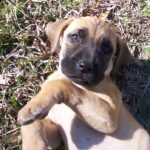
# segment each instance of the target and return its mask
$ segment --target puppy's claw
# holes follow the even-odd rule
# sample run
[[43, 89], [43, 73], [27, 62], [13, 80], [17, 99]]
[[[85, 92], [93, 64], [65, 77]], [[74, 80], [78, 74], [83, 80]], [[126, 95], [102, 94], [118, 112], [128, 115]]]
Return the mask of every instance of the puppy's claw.
[[28, 109], [24, 108], [19, 111], [17, 121], [19, 125], [23, 125], [33, 122], [35, 119], [35, 117], [32, 112], [31, 109]]
[[45, 117], [48, 113], [48, 110], [45, 108], [37, 107], [31, 108], [33, 107], [28, 107], [28, 105], [26, 106], [19, 111], [17, 121], [19, 125], [25, 125], [30, 123], [37, 119], [41, 119]]
[[23, 125], [25, 125], [31, 123], [35, 120], [34, 118], [30, 118], [23, 120], [25, 119], [21, 119], [21, 117], [18, 117], [17, 122], [18, 124], [22, 126]]

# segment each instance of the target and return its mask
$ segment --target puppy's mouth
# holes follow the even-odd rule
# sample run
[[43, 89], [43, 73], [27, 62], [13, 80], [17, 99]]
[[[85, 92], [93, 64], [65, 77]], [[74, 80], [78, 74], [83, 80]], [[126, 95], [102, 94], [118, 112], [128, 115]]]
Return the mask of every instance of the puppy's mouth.
[[92, 74], [87, 74], [79, 75], [75, 75], [69, 74], [65, 72], [63, 72], [71, 81], [77, 84], [81, 85], [88, 86], [88, 85], [93, 86], [99, 83], [103, 78], [103, 76], [96, 76]]
[[70, 79], [74, 82], [81, 85], [89, 85], [89, 82], [83, 78], [71, 75], [67, 75], [69, 79]]

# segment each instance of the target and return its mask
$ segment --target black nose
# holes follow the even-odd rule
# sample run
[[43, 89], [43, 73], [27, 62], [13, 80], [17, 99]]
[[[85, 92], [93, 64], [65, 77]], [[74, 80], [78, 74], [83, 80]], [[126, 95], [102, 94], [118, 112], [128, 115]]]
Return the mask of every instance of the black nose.
[[90, 72], [91, 71], [91, 67], [89, 62], [87, 61], [80, 61], [77, 66], [80, 71], [86, 73]]

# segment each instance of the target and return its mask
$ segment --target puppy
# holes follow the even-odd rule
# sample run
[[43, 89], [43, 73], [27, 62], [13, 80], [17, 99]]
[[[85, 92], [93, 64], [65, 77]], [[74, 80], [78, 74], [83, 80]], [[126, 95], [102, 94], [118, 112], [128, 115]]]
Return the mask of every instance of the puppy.
[[124, 106], [122, 102], [122, 96], [120, 91], [112, 81], [110, 75], [115, 73], [124, 65], [128, 65], [130, 61], [130, 54], [126, 45], [114, 31], [105, 23], [100, 21], [94, 17], [82, 17], [80, 18], [72, 18], [47, 24], [46, 33], [51, 43], [51, 48], [54, 52], [60, 38], [61, 45], [59, 69], [50, 76], [43, 84], [39, 93], [28, 102], [18, 113], [18, 121], [22, 126], [21, 130], [22, 134], [23, 150], [45, 150], [49, 146], [52, 148], [57, 148], [63, 140], [66, 149], [73, 150], [144, 150], [150, 150], [150, 138], [147, 132], [143, 128], [130, 114]]

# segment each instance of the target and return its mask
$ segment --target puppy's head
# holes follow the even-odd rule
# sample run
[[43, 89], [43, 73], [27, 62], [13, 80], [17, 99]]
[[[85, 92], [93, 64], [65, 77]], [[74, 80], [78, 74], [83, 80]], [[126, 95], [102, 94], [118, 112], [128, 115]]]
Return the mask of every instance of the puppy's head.
[[123, 43], [119, 36], [105, 23], [103, 22], [100, 23], [98, 19], [94, 17], [83, 17], [79, 18], [71, 18], [66, 20], [54, 22], [49, 23], [46, 28], [46, 33], [51, 43], [51, 47], [52, 51], [55, 51], [57, 45], [60, 38], [61, 43], [60, 62], [60, 68], [62, 72], [74, 82], [78, 84], [85, 85], [95, 85], [99, 83], [105, 76], [116, 73], [121, 66], [128, 64], [130, 58], [130, 54], [128, 49], [125, 43]]

